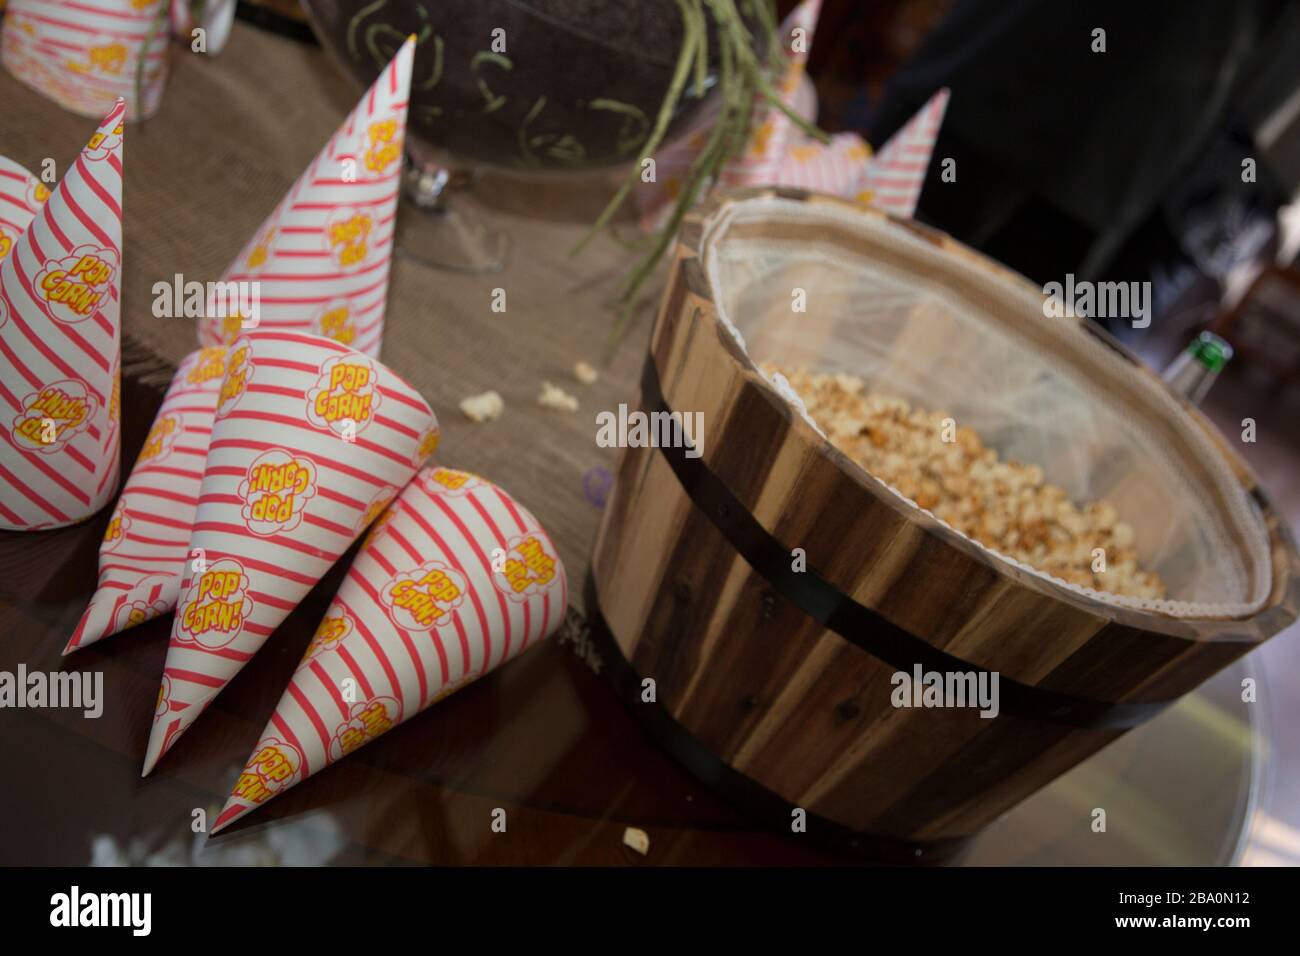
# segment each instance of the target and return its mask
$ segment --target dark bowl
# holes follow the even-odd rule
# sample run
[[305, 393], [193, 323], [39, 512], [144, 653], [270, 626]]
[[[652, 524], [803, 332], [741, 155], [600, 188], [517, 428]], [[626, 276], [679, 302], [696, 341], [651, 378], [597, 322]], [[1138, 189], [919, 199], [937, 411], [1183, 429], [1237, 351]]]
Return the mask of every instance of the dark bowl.
[[[676, 0], [303, 0], [314, 29], [324, 45], [359, 82], [369, 85], [410, 33], [418, 37], [408, 121], [411, 133], [464, 165], [486, 165], [520, 171], [577, 170], [615, 166], [638, 158], [669, 86], [684, 34]], [[689, 86], [674, 113], [666, 142], [689, 127], [709, 99], [708, 90], [716, 86], [716, 66], [711, 64], [705, 96], [694, 96]], [[717, 57], [711, 29], [709, 52]]]

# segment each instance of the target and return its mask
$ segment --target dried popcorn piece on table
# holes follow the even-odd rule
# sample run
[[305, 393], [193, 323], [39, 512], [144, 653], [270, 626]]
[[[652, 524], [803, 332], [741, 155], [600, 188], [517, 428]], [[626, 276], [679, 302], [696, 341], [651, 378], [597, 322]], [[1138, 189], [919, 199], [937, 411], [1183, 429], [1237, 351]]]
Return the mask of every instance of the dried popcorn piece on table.
[[[870, 391], [862, 379], [842, 373], [817, 373], [765, 363], [761, 368], [769, 377], [779, 372], [804, 402], [807, 412], [830, 441], [874, 475], [957, 530], [992, 549], [1075, 585], [1129, 597], [1164, 599], [1166, 586], [1157, 574], [1139, 568], [1133, 529], [1120, 519], [1114, 505], [1102, 500], [1078, 507], [1063, 488], [1045, 482], [1041, 466], [1000, 459], [969, 426], [953, 426], [948, 413], [915, 408], [900, 398]], [[1105, 553], [1104, 571], [1093, 571], [1095, 549]], [[952, 430], [953, 441], [942, 441], [946, 426]]]
[[629, 826], [625, 828], [622, 843], [645, 857], [648, 853], [650, 845], [649, 835], [642, 829]]
[[466, 397], [460, 401], [459, 408], [465, 416], [475, 423], [480, 423], [499, 418], [504, 409], [504, 403], [500, 395], [494, 389], [483, 393]]
[[576, 412], [578, 408], [578, 400], [551, 383], [543, 381], [542, 388], [537, 400], [538, 404], [544, 407], [567, 412]]

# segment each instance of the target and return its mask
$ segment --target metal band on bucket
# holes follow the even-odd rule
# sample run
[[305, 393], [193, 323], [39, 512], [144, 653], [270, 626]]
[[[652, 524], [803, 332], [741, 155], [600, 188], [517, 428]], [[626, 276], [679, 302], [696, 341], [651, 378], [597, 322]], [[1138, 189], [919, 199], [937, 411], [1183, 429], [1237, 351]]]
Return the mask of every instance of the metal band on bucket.
[[[895, 669], [909, 671], [918, 663], [926, 671], [988, 673], [988, 669], [972, 664], [935, 647], [848, 596], [812, 568], [795, 572], [790, 565], [791, 550], [771, 535], [700, 457], [687, 457], [688, 447], [667, 447], [661, 444], [658, 448], [693, 504], [706, 516], [729, 543], [779, 594], [820, 624]], [[998, 673], [1000, 711], [1014, 716], [1087, 729], [1121, 730], [1140, 725], [1174, 702], [1113, 702], [1088, 699], [1020, 682]], [[642, 376], [643, 404], [648, 412], [671, 413], [662, 393], [653, 355], [647, 357]]]
[[[594, 577], [588, 572], [584, 589], [587, 629], [601, 655], [601, 672], [648, 735], [713, 792], [756, 819], [768, 821], [772, 833], [787, 833], [791, 803], [719, 758], [660, 706], [647, 706], [641, 699], [641, 677], [623, 655], [601, 610]], [[880, 865], [935, 864], [950, 861], [969, 845], [972, 836], [914, 839], [854, 829], [809, 811], [807, 833], [813, 843], [828, 850], [850, 854]]]

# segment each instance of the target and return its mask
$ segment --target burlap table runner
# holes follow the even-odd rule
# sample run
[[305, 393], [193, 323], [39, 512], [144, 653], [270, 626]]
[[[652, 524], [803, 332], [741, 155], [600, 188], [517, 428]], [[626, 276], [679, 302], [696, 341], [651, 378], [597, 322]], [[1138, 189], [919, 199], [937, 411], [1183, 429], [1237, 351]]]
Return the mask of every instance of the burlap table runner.
[[[422, 392], [444, 427], [436, 462], [481, 473], [505, 487], [535, 513], [559, 546], [575, 595], [580, 594], [600, 510], [584, 491], [584, 476], [598, 465], [612, 470], [615, 452], [595, 445], [595, 413], [633, 398], [649, 325], [644, 304], [633, 332], [624, 337], [597, 384], [585, 387], [574, 380], [571, 369], [579, 357], [598, 364], [613, 317], [612, 299], [634, 256], [602, 236], [576, 259], [566, 255], [609, 195], [609, 177], [524, 182], [487, 178], [476, 188], [476, 206], [513, 237], [512, 255], [504, 272], [471, 277], [433, 269], [397, 255], [391, 277], [382, 359]], [[194, 319], [155, 319], [152, 285], [181, 273], [186, 280], [216, 280], [345, 116], [360, 92], [319, 50], [237, 22], [228, 45], [218, 57], [194, 54], [176, 41], [171, 48], [172, 71], [160, 113], [145, 124], [128, 126], [125, 157], [123, 317], [124, 373], [169, 379], [169, 366], [197, 346]], [[0, 71], [0, 152], [38, 173], [46, 156], [55, 159], [60, 176], [93, 130], [94, 122], [67, 113]], [[507, 403], [502, 419], [476, 426], [456, 408], [461, 397], [495, 388]], [[543, 379], [558, 384], [581, 401], [574, 415], [539, 407], [536, 401]], [[506, 290], [506, 312], [494, 313], [491, 307], [494, 288]], [[420, 215], [404, 204], [399, 216]], [[647, 284], [652, 299], [660, 285]]]

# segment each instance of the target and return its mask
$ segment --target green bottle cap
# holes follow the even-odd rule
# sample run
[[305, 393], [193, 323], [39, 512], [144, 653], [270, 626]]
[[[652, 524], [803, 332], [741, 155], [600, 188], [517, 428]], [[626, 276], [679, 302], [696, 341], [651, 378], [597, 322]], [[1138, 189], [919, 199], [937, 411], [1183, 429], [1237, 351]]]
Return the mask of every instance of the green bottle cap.
[[1203, 331], [1187, 350], [1195, 358], [1206, 368], [1215, 373], [1220, 372], [1226, 365], [1233, 354], [1233, 350], [1230, 344], [1220, 337], [1208, 331]]

